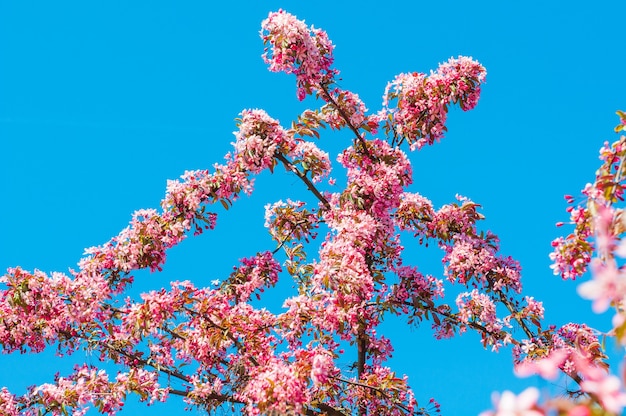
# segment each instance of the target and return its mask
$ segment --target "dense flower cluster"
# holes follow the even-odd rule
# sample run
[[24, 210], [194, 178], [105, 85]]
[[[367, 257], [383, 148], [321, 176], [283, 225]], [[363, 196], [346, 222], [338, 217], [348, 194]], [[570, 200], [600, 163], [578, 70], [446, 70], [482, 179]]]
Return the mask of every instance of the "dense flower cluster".
[[[383, 103], [389, 114], [394, 133], [406, 139], [409, 143], [412, 150], [419, 149], [427, 144], [432, 144], [441, 138], [446, 130], [445, 125], [449, 105], [459, 103], [463, 110], [470, 110], [477, 104], [480, 93], [480, 84], [485, 81], [486, 71], [478, 62], [466, 57], [458, 57], [440, 65], [437, 71], [428, 75], [421, 73], [407, 73], [398, 75], [395, 79], [387, 85], [383, 99]], [[395, 102], [395, 109], [389, 106]]]
[[[89, 405], [95, 406], [100, 413], [113, 415], [123, 407], [126, 392], [132, 391], [138, 394], [142, 401], [146, 401], [150, 404], [156, 401], [166, 401], [168, 393], [166, 389], [161, 388], [158, 382], [158, 374], [154, 372], [149, 372], [139, 368], [132, 368], [126, 373], [120, 373], [116, 376], [115, 381], [110, 381], [105, 371], [84, 365], [76, 368], [73, 374], [67, 377], [57, 377], [54, 384], [46, 383], [39, 386], [30, 388], [28, 393], [22, 397], [13, 396], [4, 387], [0, 393], [0, 412], [7, 416], [34, 416], [42, 414], [38, 409], [46, 409], [56, 415], [68, 414], [68, 410], [73, 409], [72, 414], [80, 416], [85, 415], [89, 409]], [[24, 401], [30, 404], [31, 408], [22, 411]]]
[[263, 110], [247, 110], [242, 112], [238, 131], [234, 133], [237, 140], [234, 144], [236, 151], [236, 156], [234, 160], [240, 163], [253, 173], [258, 173], [267, 168], [271, 168], [277, 163], [274, 157], [276, 153], [284, 154], [288, 154], [296, 147], [296, 143], [280, 125], [277, 121], [268, 116]]
[[293, 163], [296, 165], [300, 165], [305, 172], [310, 174], [312, 183], [320, 182], [324, 177], [327, 177], [331, 169], [331, 165], [328, 153], [321, 151], [314, 143], [302, 141], [297, 143], [291, 155], [294, 159]]
[[297, 95], [300, 100], [304, 99], [307, 94], [319, 89], [321, 85], [329, 84], [338, 72], [331, 68], [334, 59], [332, 53], [334, 48], [325, 31], [311, 27], [307, 27], [305, 23], [287, 12], [282, 10], [268, 14], [268, 18], [263, 21], [261, 35], [265, 44], [269, 44], [263, 56], [264, 61], [269, 64], [270, 71], [296, 74], [298, 91]]

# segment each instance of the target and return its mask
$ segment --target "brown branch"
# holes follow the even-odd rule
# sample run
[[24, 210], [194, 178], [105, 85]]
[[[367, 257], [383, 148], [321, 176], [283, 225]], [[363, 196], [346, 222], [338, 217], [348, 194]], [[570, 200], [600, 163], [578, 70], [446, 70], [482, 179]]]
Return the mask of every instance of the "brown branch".
[[[163, 367], [157, 364], [151, 363], [149, 359], [142, 359], [139, 355], [128, 352], [109, 343], [101, 340], [95, 340], [81, 334], [74, 334], [73, 337], [85, 340], [89, 343], [95, 344], [107, 350], [123, 356], [136, 362], [144, 366], [148, 366], [160, 372], [189, 383], [190, 379], [182, 373], [175, 370]], [[65, 331], [61, 331], [60, 333], [67, 337], [72, 337], [72, 335]]]
[[[501, 291], [496, 291], [500, 296], [503, 303], [515, 318], [514, 318], [522, 327], [526, 335], [531, 339], [538, 337], [538, 334], [535, 334], [528, 328], [523, 319], [516, 316], [515, 309], [505, 296]], [[454, 314], [438, 310], [435, 306], [428, 303], [421, 303], [419, 308], [429, 311], [433, 314], [438, 314], [452, 321], [460, 323]], [[489, 330], [481, 324], [474, 322], [461, 323], [464, 324], [476, 330], [489, 334], [498, 338], [498, 339], [502, 339], [501, 333], [495, 333]], [[579, 385], [584, 380], [577, 374], [571, 374], [564, 371], [562, 372]], [[398, 305], [402, 305], [416, 308], [415, 304], [404, 302], [392, 302]], [[511, 337], [511, 343], [515, 345], [519, 345], [522, 343]], [[592, 398], [600, 403], [595, 395], [589, 394]]]
[[[207, 396], [203, 397], [203, 399], [219, 401], [223, 403], [226, 402], [236, 404], [245, 404], [245, 402], [236, 399], [231, 396], [227, 395], [212, 393]], [[171, 388], [168, 388], [168, 392], [171, 394], [183, 397], [189, 397], [191, 392], [187, 391], [179, 390]]]
[[[451, 313], [439, 310], [435, 305], [424, 301], [420, 297], [419, 301], [420, 300], [425, 303], [420, 303], [418, 308], [415, 303], [403, 302], [398, 302], [392, 301], [392, 303], [398, 305], [412, 307], [410, 308], [425, 310], [431, 312], [431, 314], [437, 314], [442, 316], [449, 320], [454, 322], [458, 324], [462, 324], [467, 326], [478, 331], [491, 335], [499, 339], [503, 339], [501, 331], [497, 333], [488, 329], [484, 326], [476, 322], [471, 321], [467, 322], [463, 322], [459, 321], [455, 315]], [[520, 342], [512, 338], [511, 343], [519, 346]]]
[[313, 405], [317, 409], [309, 409], [311, 408], [306, 409], [306, 416], [316, 416], [320, 415], [333, 416], [347, 416], [346, 414], [325, 403], [318, 403]]
[[308, 188], [325, 207], [325, 208], [330, 210], [331, 208], [330, 204], [326, 198], [322, 195], [305, 173], [301, 171], [294, 165], [283, 155], [277, 152], [274, 156], [276, 159], [283, 163], [283, 164], [287, 170], [292, 172], [302, 180]]
[[356, 139], [360, 141], [363, 148], [364, 153], [369, 156], [366, 145], [365, 141], [361, 135], [358, 128], [352, 124], [348, 115], [344, 110], [330, 94], [326, 85], [320, 83], [320, 87], [321, 87], [327, 101], [338, 111], [340, 116], [343, 118], [347, 125], [352, 131], [356, 137]]
[[284, 236], [281, 240], [276, 248], [272, 251], [272, 255], [276, 254], [285, 244], [291, 237], [294, 233], [299, 225], [306, 224], [307, 222], [303, 220], [300, 220], [295, 223], [293, 228], [291, 228], [291, 229], [287, 236]]
[[[365, 371], [366, 354], [367, 352], [368, 344], [364, 329], [364, 324], [360, 322], [357, 337], [357, 379], [360, 380]], [[360, 404], [358, 412], [360, 416], [364, 416], [367, 414], [367, 410], [365, 406], [361, 405]]]
[[361, 135], [358, 128], [352, 124], [349, 117], [343, 109], [339, 105], [334, 99], [331, 95], [328, 90], [327, 85], [319, 84], [325, 96], [325, 100], [331, 104], [339, 113], [346, 123], [346, 124], [355, 135], [357, 140], [360, 142], [363, 148], [363, 152], [369, 157], [370, 155], [366, 146], [366, 142]]
[[509, 300], [504, 293], [500, 290], [494, 291], [498, 294], [500, 302], [504, 304], [516, 321], [520, 326], [527, 336], [531, 339], [535, 337], [535, 335], [526, 324], [524, 320], [517, 315], [517, 311], [514, 306]]
[[393, 405], [403, 410], [408, 413], [411, 413], [410, 409], [395, 400], [391, 397], [384, 391], [376, 387], [372, 386], [362, 383], [345, 379], [340, 377], [332, 376], [331, 377], [338, 381], [348, 384], [369, 389], [379, 394], [388, 400], [392, 402]]

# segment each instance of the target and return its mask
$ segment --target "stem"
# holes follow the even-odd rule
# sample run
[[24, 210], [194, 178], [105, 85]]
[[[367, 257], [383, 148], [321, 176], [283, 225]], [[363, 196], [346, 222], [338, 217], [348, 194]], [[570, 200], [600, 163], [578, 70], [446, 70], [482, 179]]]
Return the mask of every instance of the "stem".
[[498, 293], [500, 300], [506, 307], [528, 337], [532, 339], [536, 336], [527, 326], [525, 321], [517, 316], [516, 310], [506, 296], [500, 289], [495, 292]]
[[365, 141], [361, 135], [358, 128], [352, 124], [349, 117], [345, 112], [334, 99], [329, 92], [327, 86], [323, 84], [320, 84], [320, 87], [324, 93], [325, 99], [328, 102], [337, 110], [346, 123], [346, 124], [355, 135], [357, 140], [360, 142], [363, 148], [363, 151], [366, 156], [370, 157]]
[[[360, 327], [357, 343], [358, 358], [357, 365], [357, 372], [359, 381], [365, 370], [365, 366], [367, 343], [361, 328]], [[367, 415], [367, 409], [364, 404], [360, 404], [358, 412], [359, 416], [363, 416]]]
[[[181, 372], [150, 363], [150, 361], [142, 358], [139, 355], [128, 352], [114, 346], [104, 341], [91, 339], [84, 335], [79, 334], [75, 334], [74, 337], [85, 340], [89, 343], [94, 343], [102, 348], [123, 356], [138, 363], [142, 366], [147, 366], [165, 374], [183, 381], [189, 383], [190, 379]], [[65, 331], [61, 331], [62, 334], [67, 337], [72, 336]]]
[[[360, 380], [365, 371], [365, 367], [367, 348], [367, 339], [365, 335], [364, 326], [363, 322], [358, 327], [357, 344], [357, 379]], [[360, 416], [365, 416], [367, 413], [367, 408], [363, 405], [359, 405], [359, 410], [358, 412]]]
[[276, 159], [283, 163], [283, 164], [287, 170], [292, 172], [302, 180], [308, 188], [324, 206], [325, 208], [330, 210], [331, 208], [330, 204], [327, 199], [323, 196], [307, 176], [294, 165], [283, 155], [277, 152], [274, 156]]
[[275, 255], [285, 244], [291, 237], [296, 230], [299, 225], [306, 224], [307, 222], [303, 220], [299, 221], [295, 222], [297, 223], [293, 223], [294, 227], [293, 226], [287, 236], [284, 237], [279, 243], [276, 248], [272, 251], [272, 255]]
[[[212, 393], [207, 396], [203, 397], [203, 399], [220, 401], [221, 403], [226, 402], [236, 404], [246, 404], [243, 401], [235, 399], [231, 396], [224, 395]], [[187, 391], [180, 390], [169, 388], [168, 390], [170, 394], [179, 396], [184, 397], [189, 397], [189, 392]]]
[[[419, 303], [419, 309], [428, 311], [432, 314], [440, 315], [449, 320], [457, 323], [461, 324], [455, 315], [451, 313], [439, 310], [434, 304], [424, 303]], [[484, 326], [478, 323], [470, 321], [466, 323], [465, 322], [461, 323], [463, 324], [473, 329], [493, 336], [499, 339], [503, 338], [501, 332], [497, 333], [491, 331]], [[403, 302], [391, 302], [397, 305], [406, 306], [411, 307], [417, 309], [415, 303]], [[515, 345], [519, 345], [521, 343], [515, 339], [511, 339], [511, 343]]]

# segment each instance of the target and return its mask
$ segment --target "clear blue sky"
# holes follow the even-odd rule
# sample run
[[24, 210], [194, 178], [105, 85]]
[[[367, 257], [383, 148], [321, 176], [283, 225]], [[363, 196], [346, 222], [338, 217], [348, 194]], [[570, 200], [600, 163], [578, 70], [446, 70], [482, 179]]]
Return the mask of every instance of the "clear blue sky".
[[[598, 163], [597, 152], [604, 140], [613, 140], [617, 109], [626, 110], [625, 56], [622, 19], [626, 12], [626, 3], [613, 1], [578, 2], [502, 1], [479, 7], [479, 2], [361, 1], [312, 2], [278, 1], [253, 2], [161, 1], [6, 1], [0, 2], [0, 231], [0, 269], [18, 265], [30, 270], [63, 271], [75, 266], [85, 247], [102, 244], [124, 228], [134, 210], [159, 206], [167, 180], [179, 177], [185, 170], [208, 168], [229, 150], [235, 118], [243, 108], [263, 108], [286, 125], [305, 107], [295, 99], [295, 78], [268, 72], [260, 57], [263, 47], [257, 31], [268, 12], [282, 8], [327, 31], [336, 45], [336, 66], [341, 72], [341, 86], [359, 93], [370, 110], [378, 111], [385, 84], [400, 72], [427, 72], [452, 56], [469, 55], [480, 61], [489, 71], [479, 106], [471, 112], [451, 111], [448, 134], [440, 144], [410, 155], [416, 176], [412, 189], [430, 198], [437, 206], [452, 201], [457, 192], [481, 204], [488, 220], [483, 224], [501, 237], [503, 252], [522, 262], [525, 292], [545, 302], [547, 322], [589, 321], [606, 331], [609, 317], [592, 317], [589, 303], [576, 297], [576, 283], [563, 283], [549, 271], [550, 241], [560, 234], [553, 224], [566, 219], [564, 193], [576, 194], [592, 178]], [[547, 390], [553, 386], [536, 379], [517, 380], [513, 375], [509, 350], [496, 354], [484, 350], [474, 333], [444, 342], [435, 341], [428, 325], [410, 329], [400, 321], [387, 325], [397, 351], [391, 364], [400, 373], [406, 373], [420, 401], [435, 397], [442, 405], [443, 415], [472, 415], [490, 407], [490, 392], [508, 388], [518, 392], [531, 383]], [[257, 178], [258, 191], [218, 218], [218, 230], [185, 242], [170, 253], [163, 274], [139, 274], [136, 290], [157, 289], [176, 279], [191, 279], [202, 285], [227, 274], [238, 258], [273, 247], [263, 225], [263, 204], [292, 196], [302, 197], [302, 183], [282, 172]], [[68, 373], [75, 361], [97, 363], [97, 358], [79, 353], [67, 360], [58, 360], [49, 354], [0, 356], [0, 384], [20, 393], [26, 386], [52, 380], [54, 372]], [[417, 252], [412, 260], [424, 270], [442, 275], [437, 251]], [[347, 145], [346, 137], [323, 136], [320, 146], [334, 152]], [[172, 403], [153, 410], [175, 415], [184, 414], [182, 402], [173, 397]], [[274, 293], [268, 299], [279, 307], [282, 293]], [[131, 406], [122, 414], [139, 414], [141, 407]]]

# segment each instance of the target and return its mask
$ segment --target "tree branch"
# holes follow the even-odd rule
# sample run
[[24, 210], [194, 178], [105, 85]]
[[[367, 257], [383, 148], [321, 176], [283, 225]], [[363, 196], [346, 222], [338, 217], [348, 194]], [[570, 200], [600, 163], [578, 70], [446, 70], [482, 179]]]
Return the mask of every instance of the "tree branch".
[[330, 210], [331, 208], [330, 204], [326, 198], [322, 195], [305, 173], [301, 171], [294, 165], [283, 155], [277, 152], [274, 156], [276, 159], [283, 163], [283, 164], [287, 170], [292, 172], [302, 180], [308, 188], [324, 206], [325, 208]]
[[357, 140], [360, 142], [363, 148], [363, 152], [369, 157], [370, 155], [366, 146], [366, 142], [361, 135], [357, 127], [351, 123], [350, 118], [334, 99], [329, 92], [327, 86], [323, 84], [320, 84], [320, 88], [321, 88], [325, 96], [325, 101], [329, 102], [339, 113], [346, 123], [346, 124], [355, 135]]

